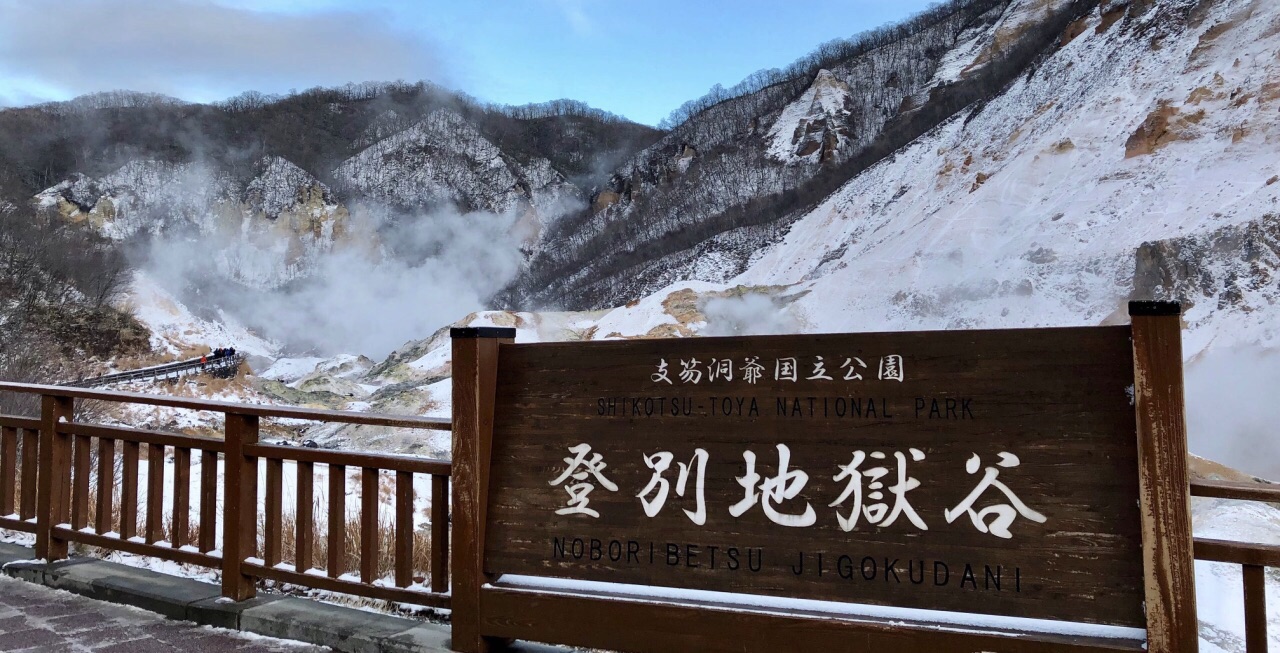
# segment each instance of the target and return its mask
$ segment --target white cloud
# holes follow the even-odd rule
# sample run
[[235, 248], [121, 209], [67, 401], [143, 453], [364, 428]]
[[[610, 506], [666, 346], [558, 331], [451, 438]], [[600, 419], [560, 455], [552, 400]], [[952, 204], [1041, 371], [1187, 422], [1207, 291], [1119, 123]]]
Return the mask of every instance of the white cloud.
[[0, 0], [0, 81], [0, 92], [13, 100], [37, 87], [65, 97], [89, 92], [118, 89], [158, 92], [200, 101], [225, 98], [250, 88], [274, 93], [318, 85], [338, 85], [351, 81], [441, 79], [441, 54], [420, 36], [396, 29], [387, 14], [329, 10], [306, 13], [274, 13], [225, 6], [197, 0]]

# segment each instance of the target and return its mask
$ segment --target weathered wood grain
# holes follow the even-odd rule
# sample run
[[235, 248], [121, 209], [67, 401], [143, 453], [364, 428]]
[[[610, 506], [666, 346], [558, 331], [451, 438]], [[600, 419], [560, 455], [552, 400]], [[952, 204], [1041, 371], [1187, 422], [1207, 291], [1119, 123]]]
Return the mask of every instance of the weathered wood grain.
[[1191, 522], [1179, 307], [1175, 304], [1147, 302], [1130, 303], [1134, 371], [1142, 535], [1142, 557], [1145, 570], [1145, 601], [1150, 653], [1187, 653], [1197, 651], [1199, 638], [1195, 603], [1193, 545]]
[[42, 400], [39, 457], [39, 472], [37, 478], [37, 510], [36, 555], [50, 561], [67, 558], [67, 541], [55, 537], [54, 528], [69, 521], [71, 481], [71, 445], [70, 436], [58, 433], [56, 427], [61, 421], [71, 422], [74, 418], [74, 400], [70, 398], [45, 396]]
[[452, 455], [453, 472], [452, 512], [454, 527], [451, 543], [454, 572], [452, 586], [452, 648], [465, 653], [485, 653], [495, 643], [482, 632], [480, 624], [480, 592], [485, 581], [485, 549], [490, 468], [499, 347], [514, 341], [515, 329], [453, 329], [451, 333], [453, 377], [452, 420], [454, 431]]
[[[489, 495], [483, 571], [489, 574], [512, 573], [1145, 627], [1130, 328], [1102, 328], [796, 336], [516, 345], [502, 345], [498, 359], [491, 479], [474, 469]], [[836, 520], [850, 511], [852, 499], [833, 507], [848, 482], [835, 478], [857, 451], [884, 453], [884, 460], [867, 459], [859, 470], [884, 466], [882, 499], [891, 509], [901, 453], [909, 476], [921, 484], [904, 495], [928, 529], [917, 529], [904, 514], [888, 527], [873, 526], [866, 515], [847, 533]], [[967, 515], [946, 519], [991, 468], [1045, 523], [1017, 516], [1007, 540], [979, 532]], [[771, 521], [759, 502], [735, 518], [728, 509], [744, 498], [745, 451], [754, 453], [760, 481], [778, 475], [780, 444], [789, 448], [789, 470], [808, 474], [797, 495], [770, 503], [781, 514], [815, 513], [813, 526], [789, 527]], [[570, 447], [583, 443], [604, 457], [603, 475], [619, 487], [612, 492], [590, 475], [589, 507], [600, 515], [557, 514], [570, 497], [563, 484], [549, 483], [566, 470]], [[644, 457], [662, 451], [671, 452], [666, 503], [652, 518], [645, 515], [639, 496], [654, 476]], [[693, 479], [682, 497], [676, 490], [680, 462], [695, 470], [695, 448], [706, 450], [705, 525], [697, 526], [684, 511], [697, 512]], [[901, 354], [904, 381], [877, 379], [881, 357]], [[462, 430], [455, 437], [455, 483], [462, 483], [464, 459], [490, 457], [460, 444]], [[797, 381], [775, 380], [775, 361], [795, 357], [800, 366]], [[734, 379], [708, 381], [710, 360], [732, 360]], [[700, 383], [681, 383], [681, 361], [700, 360]], [[1009, 502], [993, 487], [972, 504], [975, 511]], [[475, 398], [455, 395], [454, 425], [471, 429], [473, 417], [456, 412]], [[754, 385], [742, 377], [743, 364], [756, 356], [765, 373]], [[455, 528], [463, 517], [471, 494], [455, 489]], [[843, 362], [856, 356], [867, 365], [851, 364], [862, 380], [844, 380]], [[820, 355], [829, 380], [808, 380]], [[1019, 457], [1016, 467], [996, 466], [1005, 451]], [[653, 380], [663, 360], [671, 384]], [[971, 475], [966, 465], [976, 453], [981, 466]]]
[[824, 615], [754, 613], [731, 605], [637, 602], [614, 596], [572, 596], [492, 588], [482, 594], [484, 631], [508, 637], [622, 651], [664, 653], [675, 651], [738, 653], [745, 651], [845, 651], [887, 653], [961, 652], [968, 653], [1095, 653], [1127, 651], [1135, 653], [1143, 651], [1142, 640], [1101, 639], [1026, 632], [1016, 636], [970, 628], [958, 631], [917, 625], [839, 619]]
[[257, 443], [259, 435], [259, 419], [254, 415], [227, 413], [225, 420], [225, 461], [223, 491], [222, 596], [241, 602], [256, 595], [253, 578], [245, 573], [244, 560], [257, 555], [257, 514], [258, 458], [243, 454], [243, 446]]
[[169, 537], [173, 547], [178, 548], [185, 546], [189, 543], [190, 491], [191, 449], [186, 447], [174, 447], [174, 482], [172, 516], [172, 532]]
[[115, 484], [115, 459], [116, 441], [109, 438], [99, 438], [98, 443], [96, 520], [95, 529], [100, 534], [111, 532], [113, 528], [113, 496]]
[[295, 568], [298, 573], [303, 573], [313, 567], [314, 527], [314, 464], [310, 462], [300, 462], [296, 464], [297, 484], [297, 491], [295, 515]]
[[0, 429], [0, 515], [7, 516], [15, 513], [15, 491], [17, 484], [17, 476], [18, 428], [5, 426]]

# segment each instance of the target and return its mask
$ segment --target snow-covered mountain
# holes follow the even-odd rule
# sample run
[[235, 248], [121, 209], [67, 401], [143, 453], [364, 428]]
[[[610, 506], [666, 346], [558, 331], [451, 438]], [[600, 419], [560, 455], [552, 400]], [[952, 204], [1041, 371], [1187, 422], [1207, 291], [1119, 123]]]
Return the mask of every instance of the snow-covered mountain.
[[[1260, 475], [1280, 475], [1275, 439], [1259, 432], [1259, 411], [1280, 375], [1267, 371], [1277, 358], [1280, 245], [1280, 161], [1274, 154], [1280, 131], [1280, 6], [1251, 0], [1162, 0], [1139, 3], [1105, 2], [1075, 20], [1029, 68], [989, 100], [971, 106], [847, 181], [811, 208], [772, 224], [740, 227], [667, 256], [641, 262], [626, 272], [634, 279], [661, 279], [663, 286], [605, 310], [567, 313], [491, 313], [470, 320], [518, 327], [524, 339], [593, 339], [798, 331], [823, 332], [1084, 325], [1123, 322], [1126, 300], [1147, 297], [1180, 299], [1187, 306], [1185, 340], [1189, 388], [1225, 387], [1224, 374], [1240, 380], [1231, 395], [1189, 405], [1193, 448]], [[376, 409], [418, 411], [445, 401], [440, 385], [448, 376], [448, 339], [441, 332], [406, 346], [370, 370], [361, 383], [419, 396], [418, 402], [386, 401], [376, 390], [360, 401]], [[946, 54], [934, 74], [945, 81], [984, 65], [996, 47], [1052, 6], [1020, 0]], [[846, 103], [822, 95], [844, 92], [822, 72], [797, 95], [797, 122], [841, 116]], [[789, 139], [793, 130], [762, 130]]]
[[450, 203], [465, 210], [482, 210], [500, 214], [515, 210], [536, 212], [551, 220], [555, 217], [564, 198], [581, 195], [545, 158], [534, 158], [523, 165], [503, 152], [456, 112], [441, 108], [409, 127], [378, 141], [338, 166], [334, 173], [339, 186], [361, 197], [411, 209]]
[[[562, 301], [579, 311], [488, 311], [441, 320], [476, 326], [515, 326], [520, 342], [790, 332], [837, 332], [1089, 325], [1125, 322], [1125, 301], [1150, 297], [1182, 300], [1191, 450], [1256, 476], [1280, 477], [1271, 395], [1280, 384], [1280, 157], [1280, 4], [1263, 0], [1149, 0], [1090, 2], [1013, 0], [949, 5], [906, 28], [699, 104], [659, 141], [624, 161], [591, 196], [591, 207], [551, 223], [529, 269], [506, 297], [513, 302]], [[391, 204], [422, 205], [443, 200], [494, 211], [539, 211], [538, 200], [573, 190], [555, 165], [516, 155], [447, 112], [412, 120], [386, 113], [361, 136], [369, 141], [335, 167], [344, 187]], [[405, 344], [381, 362], [355, 356], [288, 358], [269, 350], [253, 383], [254, 400], [409, 414], [448, 415], [451, 366], [446, 328]], [[1203, 651], [1240, 651], [1241, 647], [1237, 567], [1199, 563]], [[1272, 507], [1196, 501], [1197, 534], [1280, 542], [1280, 518]], [[445, 456], [448, 440], [380, 429], [333, 426], [308, 430], [306, 437], [330, 444]], [[103, 192], [79, 179], [54, 195], [90, 218]]]
[[[668, 256], [705, 267], [708, 254], [720, 260], [711, 270], [739, 272], [753, 251], [779, 237], [779, 227], [801, 207], [820, 200], [857, 172], [973, 100], [956, 99], [992, 82], [979, 72], [1011, 66], [1006, 49], [1024, 57], [1057, 36], [1055, 27], [1091, 3], [1037, 0], [1030, 16], [1011, 0], [965, 0], [940, 5], [900, 25], [827, 45], [784, 70], [760, 71], [732, 89], [718, 88], [683, 111], [685, 117], [658, 141], [623, 163], [594, 195], [591, 208], [559, 221], [550, 237], [557, 246], [545, 248], [508, 293], [507, 302], [516, 307], [602, 308], [632, 299], [687, 274], [687, 269], [670, 270]], [[1013, 26], [1020, 26], [1006, 41], [1023, 38], [1035, 48], [997, 48], [999, 57], [986, 46]], [[718, 239], [726, 241], [716, 255], [702, 247]]]
[[[490, 107], [427, 84], [391, 84], [315, 90], [286, 98], [241, 97], [216, 106], [192, 106], [131, 95], [0, 112], [0, 142], [13, 145], [0, 150], [0, 206], [17, 207], [32, 196], [20, 190], [60, 169], [68, 169], [62, 181], [32, 190], [34, 207], [92, 227], [123, 243], [161, 239], [194, 241], [217, 262], [214, 272], [219, 278], [259, 289], [277, 288], [310, 277], [319, 258], [339, 247], [357, 248], [375, 258], [389, 254], [380, 241], [386, 226], [431, 229], [436, 211], [461, 212], [476, 220], [498, 215], [529, 252], [537, 251], [546, 225], [586, 200], [585, 191], [569, 179], [593, 170], [601, 157], [616, 158], [646, 144], [656, 131], [569, 100], [523, 107]], [[46, 121], [48, 131], [75, 145], [74, 157], [26, 147], [32, 121]]]

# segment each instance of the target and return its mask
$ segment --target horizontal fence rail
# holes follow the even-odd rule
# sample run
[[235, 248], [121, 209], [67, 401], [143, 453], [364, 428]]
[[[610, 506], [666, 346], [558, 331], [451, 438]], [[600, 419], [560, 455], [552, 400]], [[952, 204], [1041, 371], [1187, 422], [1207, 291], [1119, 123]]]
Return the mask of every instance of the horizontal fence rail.
[[[1266, 653], [1269, 647], [1266, 602], [1266, 567], [1280, 567], [1280, 545], [1248, 543], [1196, 537], [1194, 541], [1194, 556], [1199, 560], [1237, 564], [1242, 566], [1243, 592], [1246, 638], [1246, 653]], [[1221, 481], [1193, 480], [1190, 487], [1190, 495], [1199, 497], [1261, 502], [1280, 504], [1280, 485]]]
[[[70, 387], [0, 383], [0, 391], [43, 395], [41, 419], [0, 415], [0, 528], [36, 534], [37, 556], [51, 560], [66, 558], [71, 543], [221, 570], [223, 595], [240, 601], [254, 596], [256, 582], [262, 579], [308, 588], [433, 607], [449, 607], [449, 503], [451, 464], [447, 461], [392, 455], [265, 444], [258, 441], [260, 417], [449, 431], [451, 421], [442, 419], [251, 405]], [[76, 399], [105, 401], [219, 412], [225, 417], [224, 439], [74, 421]], [[432, 502], [424, 528], [418, 528], [416, 501], [426, 490]], [[286, 481], [292, 481], [294, 500], [286, 505]], [[325, 477], [317, 493], [317, 476]]]

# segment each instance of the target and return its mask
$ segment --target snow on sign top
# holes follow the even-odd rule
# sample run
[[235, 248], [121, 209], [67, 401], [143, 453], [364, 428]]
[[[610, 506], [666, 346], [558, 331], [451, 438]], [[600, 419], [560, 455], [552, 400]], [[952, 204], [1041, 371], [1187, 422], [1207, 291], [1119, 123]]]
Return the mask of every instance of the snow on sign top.
[[1121, 327], [793, 336], [503, 345], [499, 360], [485, 552], [485, 572], [704, 590], [1145, 628], [1135, 413], [1128, 391], [1134, 382], [1130, 329]]

